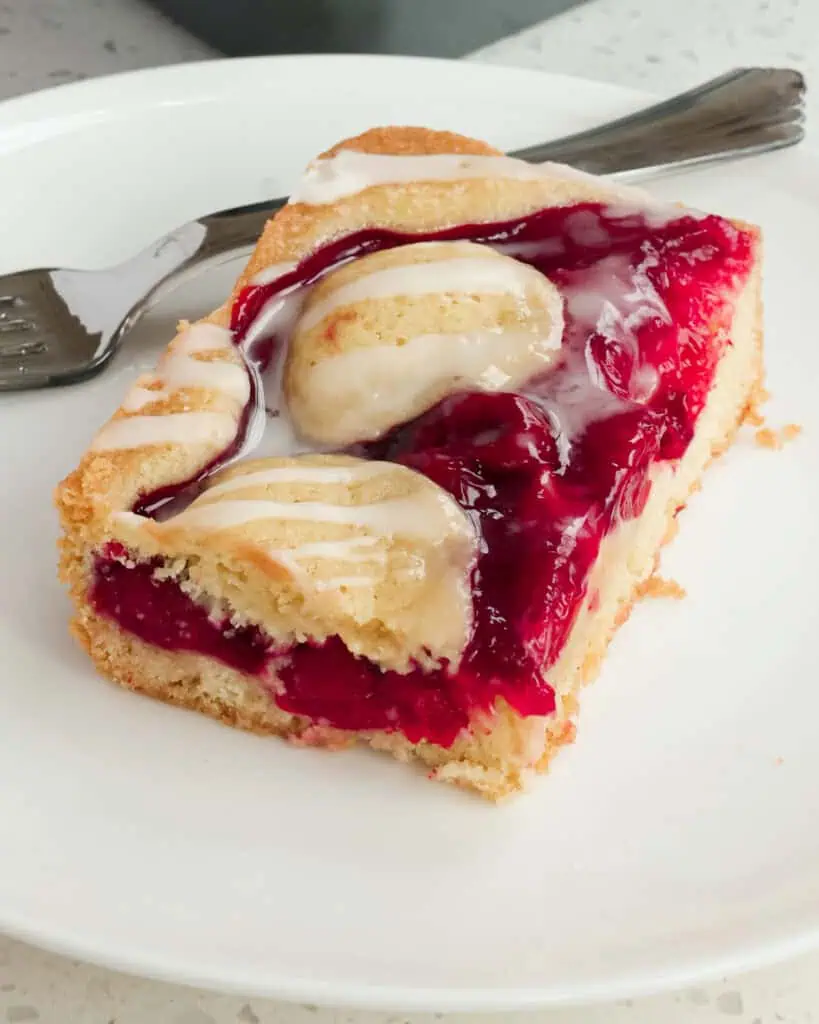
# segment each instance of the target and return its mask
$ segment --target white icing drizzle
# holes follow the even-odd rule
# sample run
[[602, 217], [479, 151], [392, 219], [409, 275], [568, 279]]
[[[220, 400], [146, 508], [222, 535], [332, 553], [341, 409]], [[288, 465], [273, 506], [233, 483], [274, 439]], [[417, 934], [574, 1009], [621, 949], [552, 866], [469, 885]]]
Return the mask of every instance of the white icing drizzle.
[[278, 549], [271, 549], [267, 552], [271, 558], [287, 570], [294, 579], [296, 579], [303, 585], [310, 582], [310, 577], [292, 556], [290, 551]]
[[184, 388], [199, 387], [222, 392], [242, 406], [248, 401], [250, 387], [247, 371], [243, 365], [224, 361], [208, 361], [198, 360], [186, 355], [172, 355], [161, 367], [162, 380], [171, 392]]
[[168, 398], [168, 393], [162, 389], [151, 389], [145, 386], [151, 378], [141, 378], [141, 382], [134, 384], [126, 395], [121, 404], [122, 409], [129, 412], [136, 412], [153, 402]]
[[[635, 272], [626, 256], [616, 254], [604, 257], [590, 267], [571, 274], [563, 289], [567, 311], [584, 334], [599, 333], [619, 343], [636, 358], [640, 355], [636, 333], [646, 318], [657, 317], [670, 323], [670, 314], [648, 278]], [[554, 425], [559, 454], [563, 463], [568, 458], [571, 444], [591, 423], [615, 416], [649, 400], [658, 384], [658, 374], [654, 367], [644, 364], [635, 365], [629, 385], [627, 400], [610, 392], [587, 343], [583, 350], [574, 345], [566, 346], [564, 362], [551, 379], [548, 397], [532, 395], [547, 410]]]
[[633, 218], [640, 218], [652, 228], [660, 229], [682, 217], [686, 217], [700, 220], [706, 218], [709, 214], [695, 208], [676, 203], [660, 201], [651, 196], [649, 202], [638, 202], [624, 198], [607, 206], [606, 215], [612, 220], [627, 220]]
[[604, 188], [613, 195], [650, 205], [652, 199], [641, 189], [607, 182], [602, 187], [600, 179], [562, 164], [546, 163], [538, 165], [504, 156], [457, 154], [416, 155], [404, 156], [363, 153], [345, 149], [332, 157], [319, 159], [311, 164], [290, 199], [290, 203], [301, 202], [314, 205], [328, 204], [359, 193], [370, 187], [381, 185], [437, 181], [454, 181], [481, 178], [527, 181], [548, 178], [586, 183], [600, 191]]
[[[237, 459], [250, 452], [256, 457], [291, 456], [313, 449], [298, 436], [290, 417], [283, 390], [283, 377], [285, 361], [289, 345], [289, 333], [284, 333], [272, 355], [271, 361], [263, 373], [258, 369], [252, 357], [246, 357], [248, 367], [256, 382], [257, 401], [250, 411], [247, 433]], [[243, 343], [242, 351], [247, 353], [247, 347]]]
[[390, 499], [363, 505], [341, 505], [319, 501], [291, 502], [253, 499], [220, 501], [211, 503], [196, 502], [171, 520], [174, 525], [190, 528], [225, 529], [263, 520], [306, 521], [352, 526], [367, 529], [379, 536], [401, 536], [435, 544], [448, 536], [457, 535], [474, 540], [474, 531], [470, 522], [454, 501], [442, 492], [437, 493], [426, 488], [409, 497]]
[[550, 237], [535, 241], [519, 241], [513, 240], [487, 243], [492, 249], [502, 254], [515, 258], [528, 258], [558, 256], [565, 252], [565, 245], [562, 239], [558, 237]]
[[580, 436], [591, 423], [611, 417], [628, 410], [632, 406], [612, 393], [595, 378], [590, 379], [589, 370], [583, 356], [572, 353], [554, 377], [548, 398], [534, 395], [534, 399], [546, 409], [555, 428], [555, 436], [561, 463], [565, 463], [568, 458], [571, 444]]
[[577, 323], [589, 331], [605, 331], [621, 316], [620, 311], [633, 291], [634, 280], [628, 256], [615, 254], [605, 257], [589, 267], [570, 275], [569, 282], [563, 287], [567, 310]]
[[288, 273], [294, 270], [297, 266], [297, 262], [279, 262], [281, 263], [272, 264], [253, 276], [250, 281], [251, 286], [261, 286], [269, 284]]
[[244, 365], [231, 360], [196, 360], [196, 355], [218, 351], [234, 353], [231, 331], [213, 324], [201, 323], [189, 327], [178, 336], [169, 348], [165, 357], [158, 366], [157, 377], [169, 392], [189, 387], [200, 387], [222, 392], [242, 406], [248, 401], [250, 389], [248, 374]]
[[202, 322], [189, 325], [177, 336], [170, 347], [170, 351], [177, 353], [191, 354], [221, 350], [229, 351], [233, 349], [232, 335], [228, 329], [212, 323]]
[[145, 517], [129, 510], [114, 513], [112, 519], [122, 526], [128, 529], [139, 529], [145, 524]]
[[230, 444], [236, 434], [236, 418], [230, 414], [213, 412], [187, 412], [150, 416], [137, 415], [112, 420], [97, 434], [91, 445], [93, 451], [107, 451], [138, 448], [142, 446], [166, 444], [205, 445], [224, 448]]
[[[237, 415], [213, 412], [182, 412], [151, 416], [132, 416], [111, 421], [97, 436], [92, 446], [96, 451], [138, 447], [144, 444], [202, 443], [228, 445], [235, 435], [239, 413], [251, 396], [247, 367], [232, 360], [201, 360], [194, 358], [198, 354], [217, 351], [235, 352], [230, 331], [215, 324], [201, 323], [186, 327], [174, 341], [159, 364], [154, 375], [140, 378], [125, 397], [121, 407], [128, 412], [137, 412], [152, 402], [169, 398], [175, 391], [190, 387], [199, 387], [219, 392], [229, 397], [237, 405]], [[146, 387], [146, 383], [156, 383], [161, 386], [154, 390]]]
[[[646, 275], [633, 270], [626, 256], [612, 255], [598, 261], [594, 266], [572, 275], [564, 290], [568, 310], [579, 325], [613, 339], [629, 350], [636, 359], [640, 355], [636, 332], [647, 319], [655, 318], [671, 323], [670, 314]], [[636, 366], [630, 388], [630, 397], [636, 402], [646, 402], [653, 392], [644, 390], [657, 377], [641, 373], [643, 366]], [[594, 381], [598, 381], [599, 373], [597, 366], [587, 359], [588, 376]]]
[[288, 336], [300, 317], [302, 307], [309, 291], [309, 287], [294, 286], [275, 295], [266, 302], [253, 321], [242, 340], [242, 349], [247, 352], [257, 342], [271, 337], [275, 334], [282, 336]]
[[384, 473], [383, 466], [373, 463], [364, 463], [356, 466], [300, 465], [278, 467], [237, 475], [206, 490], [200, 498], [208, 499], [235, 490], [283, 483], [350, 484], [376, 478]]
[[523, 296], [527, 287], [540, 287], [544, 278], [537, 271], [525, 264], [474, 254], [469, 258], [452, 258], [385, 268], [362, 276], [334, 290], [321, 301], [310, 307], [301, 318], [298, 325], [300, 331], [309, 331], [321, 322], [328, 314], [341, 307], [368, 300], [417, 295], [457, 293], [474, 294], [510, 294]]
[[302, 544], [297, 548], [290, 550], [290, 556], [301, 560], [320, 559], [339, 561], [351, 563], [384, 562], [386, 558], [385, 552], [377, 548], [378, 538], [370, 536], [353, 536], [342, 540], [332, 541], [321, 541]]
[[373, 575], [351, 576], [337, 576], [322, 580], [315, 580], [303, 567], [302, 562], [333, 561], [337, 562], [382, 565], [386, 563], [386, 553], [376, 547], [379, 537], [355, 535], [338, 541], [322, 541], [303, 544], [291, 549], [272, 549], [267, 553], [276, 561], [283, 566], [304, 586], [319, 591], [338, 589], [342, 586], [350, 587], [373, 586], [377, 580]]
[[565, 228], [570, 239], [578, 245], [590, 248], [600, 248], [608, 245], [610, 237], [608, 232], [601, 223], [597, 214], [594, 210], [586, 209], [581, 209], [567, 215], [565, 221]]

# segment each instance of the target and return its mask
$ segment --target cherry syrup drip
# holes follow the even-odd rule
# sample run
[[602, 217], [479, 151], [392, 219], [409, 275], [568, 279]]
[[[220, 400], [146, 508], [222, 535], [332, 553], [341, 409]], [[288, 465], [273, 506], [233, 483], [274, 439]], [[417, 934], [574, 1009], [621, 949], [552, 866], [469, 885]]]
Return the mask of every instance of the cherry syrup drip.
[[[658, 224], [638, 212], [619, 212], [593, 203], [545, 210], [505, 223], [463, 225], [419, 236], [372, 228], [321, 247], [290, 273], [269, 284], [245, 289], [234, 304], [231, 328], [239, 345], [267, 301], [289, 288], [309, 284], [335, 266], [364, 254], [418, 241], [470, 240], [493, 245], [544, 272], [564, 294], [566, 323], [559, 365], [518, 394], [469, 392], [451, 396], [414, 421], [357, 450], [366, 457], [398, 461], [422, 473], [446, 489], [479, 524], [483, 548], [473, 575], [474, 630], [460, 663], [433, 671], [387, 672], [349, 652], [338, 639], [276, 651], [257, 629], [238, 631], [194, 614], [195, 605], [175, 585], [155, 580], [155, 567], [145, 563], [127, 569], [110, 549], [100, 556], [92, 599], [96, 607], [145, 640], [168, 649], [200, 650], [248, 673], [263, 676], [275, 656], [279, 681], [273, 699], [284, 709], [342, 729], [400, 730], [413, 742], [425, 739], [448, 747], [479, 711], [490, 711], [500, 697], [521, 715], [547, 715], [556, 701], [543, 671], [557, 660], [586, 597], [589, 575], [605, 536], [620, 523], [639, 515], [649, 497], [651, 465], [681, 457], [689, 443], [726, 343], [731, 310], [724, 299], [748, 276], [753, 254], [753, 236], [719, 217], [686, 215]], [[136, 510], [151, 515], [234, 456], [243, 444], [249, 412], [233, 445], [191, 482], [144, 497]]]

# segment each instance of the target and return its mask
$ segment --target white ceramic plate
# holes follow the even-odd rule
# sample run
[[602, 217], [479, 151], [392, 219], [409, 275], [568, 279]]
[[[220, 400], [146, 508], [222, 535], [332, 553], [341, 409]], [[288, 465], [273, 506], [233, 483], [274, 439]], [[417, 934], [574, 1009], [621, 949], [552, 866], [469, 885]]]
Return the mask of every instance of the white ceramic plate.
[[[68, 389], [0, 398], [0, 927], [44, 945], [136, 972], [254, 993], [350, 1005], [429, 1009], [498, 1009], [613, 998], [678, 985], [790, 955], [819, 942], [819, 741], [819, 515], [819, 349], [816, 314], [819, 163], [805, 149], [663, 182], [659, 192], [761, 222], [767, 233], [768, 356], [774, 421], [800, 420], [806, 435], [779, 454], [758, 450], [746, 437], [709, 476], [663, 566], [690, 591], [685, 602], [644, 604], [616, 640], [600, 681], [584, 695], [578, 740], [526, 797], [499, 809], [423, 780], [402, 765], [364, 753], [331, 756], [244, 735], [102, 683], [66, 635], [68, 605], [54, 577], [56, 527], [50, 492], [166, 334], [158, 321], [98, 380]], [[333, 141], [377, 123], [423, 123], [481, 136], [511, 148], [624, 112], [642, 98], [604, 85], [496, 67], [391, 58], [320, 57], [224, 62], [128, 75], [28, 97], [0, 107], [0, 271], [38, 264], [104, 265], [126, 256], [176, 224], [210, 210], [285, 192], [306, 160]], [[226, 279], [210, 279], [166, 314], [194, 312], [220, 300]]]

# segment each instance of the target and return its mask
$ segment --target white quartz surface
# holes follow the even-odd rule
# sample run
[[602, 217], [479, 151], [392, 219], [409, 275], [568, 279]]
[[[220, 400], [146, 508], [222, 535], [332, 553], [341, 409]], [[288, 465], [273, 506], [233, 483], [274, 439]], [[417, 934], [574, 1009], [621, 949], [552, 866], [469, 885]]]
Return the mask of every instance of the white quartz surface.
[[[482, 49], [473, 58], [483, 61], [562, 72], [666, 94], [681, 90], [737, 66], [767, 65], [797, 67], [815, 84], [819, 79], [819, 0], [593, 0], [588, 4], [511, 38]], [[819, 105], [819, 89], [809, 93], [809, 111]]]
[[165, 19], [141, 0], [4, 0], [0, 5], [0, 99], [85, 78], [134, 69], [164, 65], [215, 56], [214, 51]]
[[[733, 65], [774, 64], [797, 66], [819, 83], [819, 0], [594, 0], [585, 6], [481, 51], [474, 59], [565, 72], [665, 93], [692, 85]], [[409, 1024], [430, 1024], [441, 1015], [353, 1014], [208, 993], [130, 977], [37, 951], [17, 942], [0, 938], [0, 1023], [83, 1024]], [[212, 51], [135, 0], [6, 0], [0, 3], [0, 98], [85, 77], [212, 56]], [[588, 1009], [489, 1017], [451, 1016], [445, 1020], [465, 1024], [533, 1023], [545, 1024], [808, 1024], [819, 1017], [819, 952], [783, 966], [670, 995]], [[819, 89], [808, 103], [811, 109], [819, 102]]]

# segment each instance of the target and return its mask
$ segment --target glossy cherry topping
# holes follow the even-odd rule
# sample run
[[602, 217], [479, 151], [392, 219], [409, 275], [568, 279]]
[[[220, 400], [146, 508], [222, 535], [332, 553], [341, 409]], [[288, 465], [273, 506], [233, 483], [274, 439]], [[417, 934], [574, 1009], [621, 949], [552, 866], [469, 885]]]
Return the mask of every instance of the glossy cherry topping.
[[[343, 259], [421, 239], [468, 239], [493, 245], [541, 270], [558, 286], [565, 300], [566, 325], [560, 365], [518, 394], [465, 393], [451, 397], [360, 453], [403, 462], [445, 487], [479, 522], [484, 545], [473, 578], [475, 630], [459, 666], [397, 675], [354, 656], [337, 640], [275, 652], [259, 630], [237, 630], [206, 618], [175, 585], [155, 581], [152, 566], [128, 569], [111, 552], [101, 555], [92, 599], [96, 607], [142, 638], [168, 649], [199, 650], [251, 674], [262, 675], [275, 655], [279, 682], [273, 697], [282, 708], [340, 728], [400, 730], [412, 741], [424, 739], [446, 745], [500, 697], [522, 715], [546, 715], [554, 709], [554, 694], [544, 674], [559, 655], [586, 594], [589, 575], [604, 537], [620, 522], [639, 515], [649, 495], [651, 464], [680, 457], [688, 446], [728, 338], [731, 297], [750, 272], [754, 237], [717, 216], [695, 216], [681, 210], [659, 218], [655, 212], [581, 204], [544, 210], [504, 224], [463, 225], [421, 237], [374, 228], [328, 244], [274, 283], [244, 290], [233, 308], [233, 328], [239, 344], [271, 297], [315, 279]], [[156, 496], [148, 496], [139, 508], [157, 508]]]

